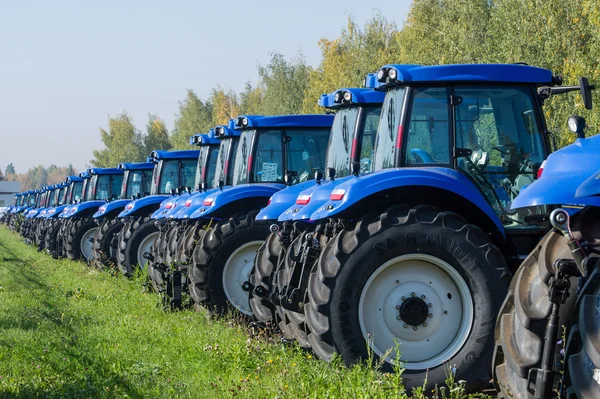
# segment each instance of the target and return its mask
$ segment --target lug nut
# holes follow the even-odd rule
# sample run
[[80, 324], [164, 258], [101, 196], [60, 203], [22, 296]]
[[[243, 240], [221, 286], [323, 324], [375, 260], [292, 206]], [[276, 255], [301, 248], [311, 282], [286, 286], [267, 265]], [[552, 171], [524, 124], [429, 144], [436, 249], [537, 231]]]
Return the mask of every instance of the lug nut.
[[401, 318], [399, 314], [396, 318], [398, 319], [396, 320], [401, 320]]
[[412, 297], [415, 297], [416, 295], [415, 291], [414, 293], [413, 291], [411, 294]]
[[428, 313], [428, 317], [431, 318], [434, 316], [430, 313], [429, 315]]
[[418, 329], [417, 325], [416, 327], [415, 325], [413, 328], [414, 331], [417, 331]]
[[408, 326], [409, 325], [405, 324], [404, 323], [403, 328], [408, 328]]
[[448, 311], [446, 310], [442, 313], [447, 314], [448, 314]]
[[401, 299], [403, 301], [407, 298], [404, 296], [402, 296]]
[[425, 322], [421, 325], [424, 327], [428, 326], [427, 325], [427, 323]]
[[432, 303], [428, 303], [428, 307], [432, 307]]
[[400, 305], [396, 305], [395, 309], [396, 308], [398, 311], [400, 309]]
[[421, 299], [425, 299], [427, 297], [425, 295], [421, 295]]

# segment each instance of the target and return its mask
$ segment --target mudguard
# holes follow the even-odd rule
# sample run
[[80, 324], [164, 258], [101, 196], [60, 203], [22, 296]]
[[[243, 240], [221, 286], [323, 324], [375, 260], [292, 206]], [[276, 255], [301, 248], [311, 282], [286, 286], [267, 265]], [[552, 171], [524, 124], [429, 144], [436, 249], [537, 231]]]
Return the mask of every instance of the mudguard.
[[[263, 197], [270, 198], [274, 193], [279, 191], [286, 186], [282, 184], [272, 183], [255, 183], [251, 184], [245, 184], [224, 189], [206, 196], [203, 205], [190, 216], [192, 219], [204, 217], [215, 217], [217, 212], [224, 206], [240, 200], [246, 199]], [[209, 206], [206, 202], [211, 202]]]
[[40, 209], [34, 217], [35, 218], [45, 218], [46, 215], [49, 209], [50, 208], [42, 208], [44, 209]]
[[268, 205], [262, 209], [256, 216], [256, 220], [277, 220], [282, 213], [295, 204], [299, 194], [309, 189], [313, 189], [317, 185], [315, 180], [312, 180], [287, 187], [273, 194]]
[[474, 184], [463, 174], [453, 169], [438, 167], [428, 167], [426, 168], [401, 168], [387, 169], [356, 177], [338, 185], [332, 193], [343, 194], [341, 200], [330, 200], [320, 207], [311, 215], [310, 220], [319, 220], [337, 215], [359, 201], [375, 194], [392, 188], [418, 186], [432, 187], [446, 190], [462, 197], [484, 212], [494, 223], [501, 233], [505, 233], [502, 223], [492, 208]]
[[159, 208], [150, 215], [151, 220], [152, 219], [160, 219], [164, 218], [164, 216], [173, 205], [176, 201], [175, 197], [169, 197], [161, 202]]
[[36, 217], [40, 211], [42, 209], [32, 209], [27, 212], [26, 211], [25, 218], [26, 218], [30, 219]]
[[198, 209], [203, 206], [204, 199], [208, 196], [219, 191], [219, 188], [215, 188], [202, 192], [197, 192], [192, 194], [186, 201], [182, 209], [177, 213], [176, 218], [179, 219], [189, 219], [194, 212]]
[[596, 203], [591, 203], [588, 205], [600, 206], [600, 171], [598, 171], [593, 174], [578, 187], [576, 191], [575, 196], [579, 201], [584, 198], [588, 201], [592, 201]]
[[581, 206], [598, 206], [599, 202], [597, 197], [585, 193], [594, 193], [593, 183], [587, 181], [597, 176], [596, 171], [600, 170], [600, 136], [595, 136], [588, 138], [578, 139], [572, 144], [549, 155], [545, 163], [540, 177], [520, 192], [513, 202], [511, 208], [513, 209], [532, 206], [545, 205], [561, 205], [565, 204]]
[[58, 217], [62, 219], [67, 218], [70, 214], [72, 210], [76, 205], [67, 205], [63, 210], [58, 216]]
[[87, 216], [90, 212], [95, 213], [100, 206], [107, 204], [106, 200], [96, 200], [90, 201], [83, 202], [72, 207], [70, 213], [66, 218], [75, 217], [80, 217]]
[[112, 217], [119, 213], [124, 209], [126, 205], [132, 201], [131, 199], [122, 199], [120, 200], [116, 200], [105, 204], [99, 207], [98, 210], [91, 216], [95, 219], [98, 219], [106, 217]]
[[116, 216], [120, 218], [131, 216], [139, 216], [153, 213], [156, 208], [166, 199], [172, 197], [169, 195], [151, 195], [131, 202], [125, 206], [125, 209]]
[[353, 176], [346, 176], [346, 177], [327, 182], [304, 191], [298, 195], [310, 195], [310, 200], [308, 204], [304, 205], [299, 205], [297, 204], [293, 205], [280, 215], [278, 220], [282, 222], [290, 220], [296, 221], [303, 220], [310, 220], [311, 215], [324, 204], [329, 201], [331, 192], [339, 185], [355, 177]]
[[189, 198], [191, 194], [183, 194], [177, 198], [173, 205], [173, 207], [164, 214], [164, 218], [168, 219], [172, 219], [176, 218], [175, 215], [177, 215], [184, 207], [186, 202]]

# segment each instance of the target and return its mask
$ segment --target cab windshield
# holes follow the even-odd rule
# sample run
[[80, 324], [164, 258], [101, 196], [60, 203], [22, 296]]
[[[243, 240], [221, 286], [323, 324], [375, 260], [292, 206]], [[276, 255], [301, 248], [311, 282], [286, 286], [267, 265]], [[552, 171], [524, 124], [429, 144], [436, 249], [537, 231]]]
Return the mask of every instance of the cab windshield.
[[[227, 165], [229, 161], [229, 153], [235, 151], [236, 148], [235, 143], [237, 143], [237, 138], [226, 138], [221, 140], [221, 141], [216, 159], [216, 165], [213, 182], [213, 187], [218, 187], [221, 180], [224, 185], [229, 185], [231, 181], [225, 175], [225, 170]], [[233, 170], [230, 167], [229, 170]]]
[[29, 195], [29, 200], [28, 205], [32, 207], [36, 205], [36, 204], [39, 200], [39, 198], [40, 194], [33, 194]]
[[160, 176], [158, 182], [158, 194], [170, 194], [172, 190], [182, 187], [191, 187], [194, 181], [196, 169], [197, 159], [177, 159], [175, 160], [162, 160], [160, 166]]
[[196, 171], [196, 175], [194, 185], [197, 189], [200, 189], [202, 183], [205, 183], [205, 187], [209, 189], [214, 187], [214, 180], [217, 161], [220, 146], [213, 145], [209, 146], [205, 146], [201, 148]]
[[73, 182], [70, 187], [71, 193], [70, 191], [68, 199], [69, 198], [71, 203], [82, 200], [82, 195], [84, 182], [82, 181], [76, 181], [78, 182]]
[[126, 170], [123, 179], [123, 183], [122, 185], [120, 199], [125, 199], [135, 197], [139, 195], [144, 196], [150, 193], [151, 186], [152, 170]]
[[395, 166], [396, 145], [400, 120], [403, 108], [405, 89], [404, 87], [398, 87], [387, 92], [382, 109], [377, 130], [377, 137], [375, 143], [375, 149], [372, 160], [372, 170], [376, 171], [391, 168]]

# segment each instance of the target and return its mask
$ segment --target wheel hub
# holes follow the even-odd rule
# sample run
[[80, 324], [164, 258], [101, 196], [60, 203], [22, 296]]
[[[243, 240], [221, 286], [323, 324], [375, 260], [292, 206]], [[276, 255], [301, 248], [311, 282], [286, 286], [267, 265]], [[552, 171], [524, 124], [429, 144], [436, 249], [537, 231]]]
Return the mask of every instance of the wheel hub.
[[429, 313], [429, 309], [427, 303], [423, 299], [416, 297], [410, 297], [402, 302], [399, 311], [400, 319], [405, 323], [412, 326], [418, 326], [423, 324], [427, 320]]

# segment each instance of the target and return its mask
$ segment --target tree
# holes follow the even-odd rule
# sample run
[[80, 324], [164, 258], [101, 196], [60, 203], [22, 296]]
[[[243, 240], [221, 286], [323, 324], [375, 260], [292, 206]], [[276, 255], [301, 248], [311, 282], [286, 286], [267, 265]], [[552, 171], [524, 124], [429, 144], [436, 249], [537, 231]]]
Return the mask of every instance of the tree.
[[171, 144], [169, 140], [169, 134], [165, 124], [159, 117], [153, 114], [149, 114], [149, 120], [146, 126], [146, 134], [143, 139], [144, 145], [144, 153], [148, 155], [154, 150], [167, 150], [171, 148]]
[[76, 172], [72, 165], [73, 164], [69, 164], [66, 169], [65, 173], [65, 177], [76, 175]]
[[192, 90], [188, 90], [186, 96], [185, 100], [179, 103], [179, 112], [175, 120], [174, 126], [170, 138], [170, 142], [173, 149], [188, 149], [192, 148], [189, 143], [189, 138], [193, 135], [199, 133], [206, 133], [214, 126], [212, 122], [212, 104], [209, 102], [203, 103]]
[[1, 170], [0, 168], [0, 181], [5, 181], [6, 179]]
[[253, 87], [250, 82], [246, 82], [245, 90], [240, 94], [240, 114], [255, 115], [263, 113], [263, 90], [259, 87]]
[[210, 101], [212, 105], [212, 127], [227, 124], [228, 120], [239, 116], [239, 106], [236, 95], [232, 90], [226, 92], [218, 85], [217, 88], [213, 89], [210, 97]]
[[5, 175], [12, 175], [16, 174], [14, 166], [12, 163], [9, 163], [6, 168], [5, 173]]
[[143, 142], [141, 134], [135, 127], [132, 122], [130, 117], [125, 111], [113, 118], [109, 118], [109, 127], [108, 131], [102, 128], [100, 130], [101, 138], [105, 148], [101, 150], [93, 150], [94, 158], [91, 162], [93, 165], [99, 167], [115, 167], [122, 162], [140, 162], [146, 159], [144, 152]]
[[272, 54], [270, 62], [265, 66], [259, 65], [258, 69], [259, 77], [259, 83], [262, 96], [261, 107], [264, 115], [272, 115], [297, 114], [302, 112], [302, 105], [307, 87], [309, 74], [311, 69], [306, 63], [301, 53], [297, 58], [288, 61], [280, 54]]
[[349, 17], [347, 27], [343, 29], [339, 38], [333, 40], [321, 39], [318, 44], [321, 49], [322, 60], [318, 68], [310, 72], [302, 106], [303, 112], [322, 112], [317, 105], [317, 101], [321, 94], [330, 92], [343, 87], [362, 87], [367, 74], [376, 72], [384, 64], [401, 62], [398, 56], [401, 52], [399, 43], [396, 36], [398, 32], [396, 25], [380, 15], [378, 15], [366, 23], [364, 29], [360, 29], [353, 20]]

